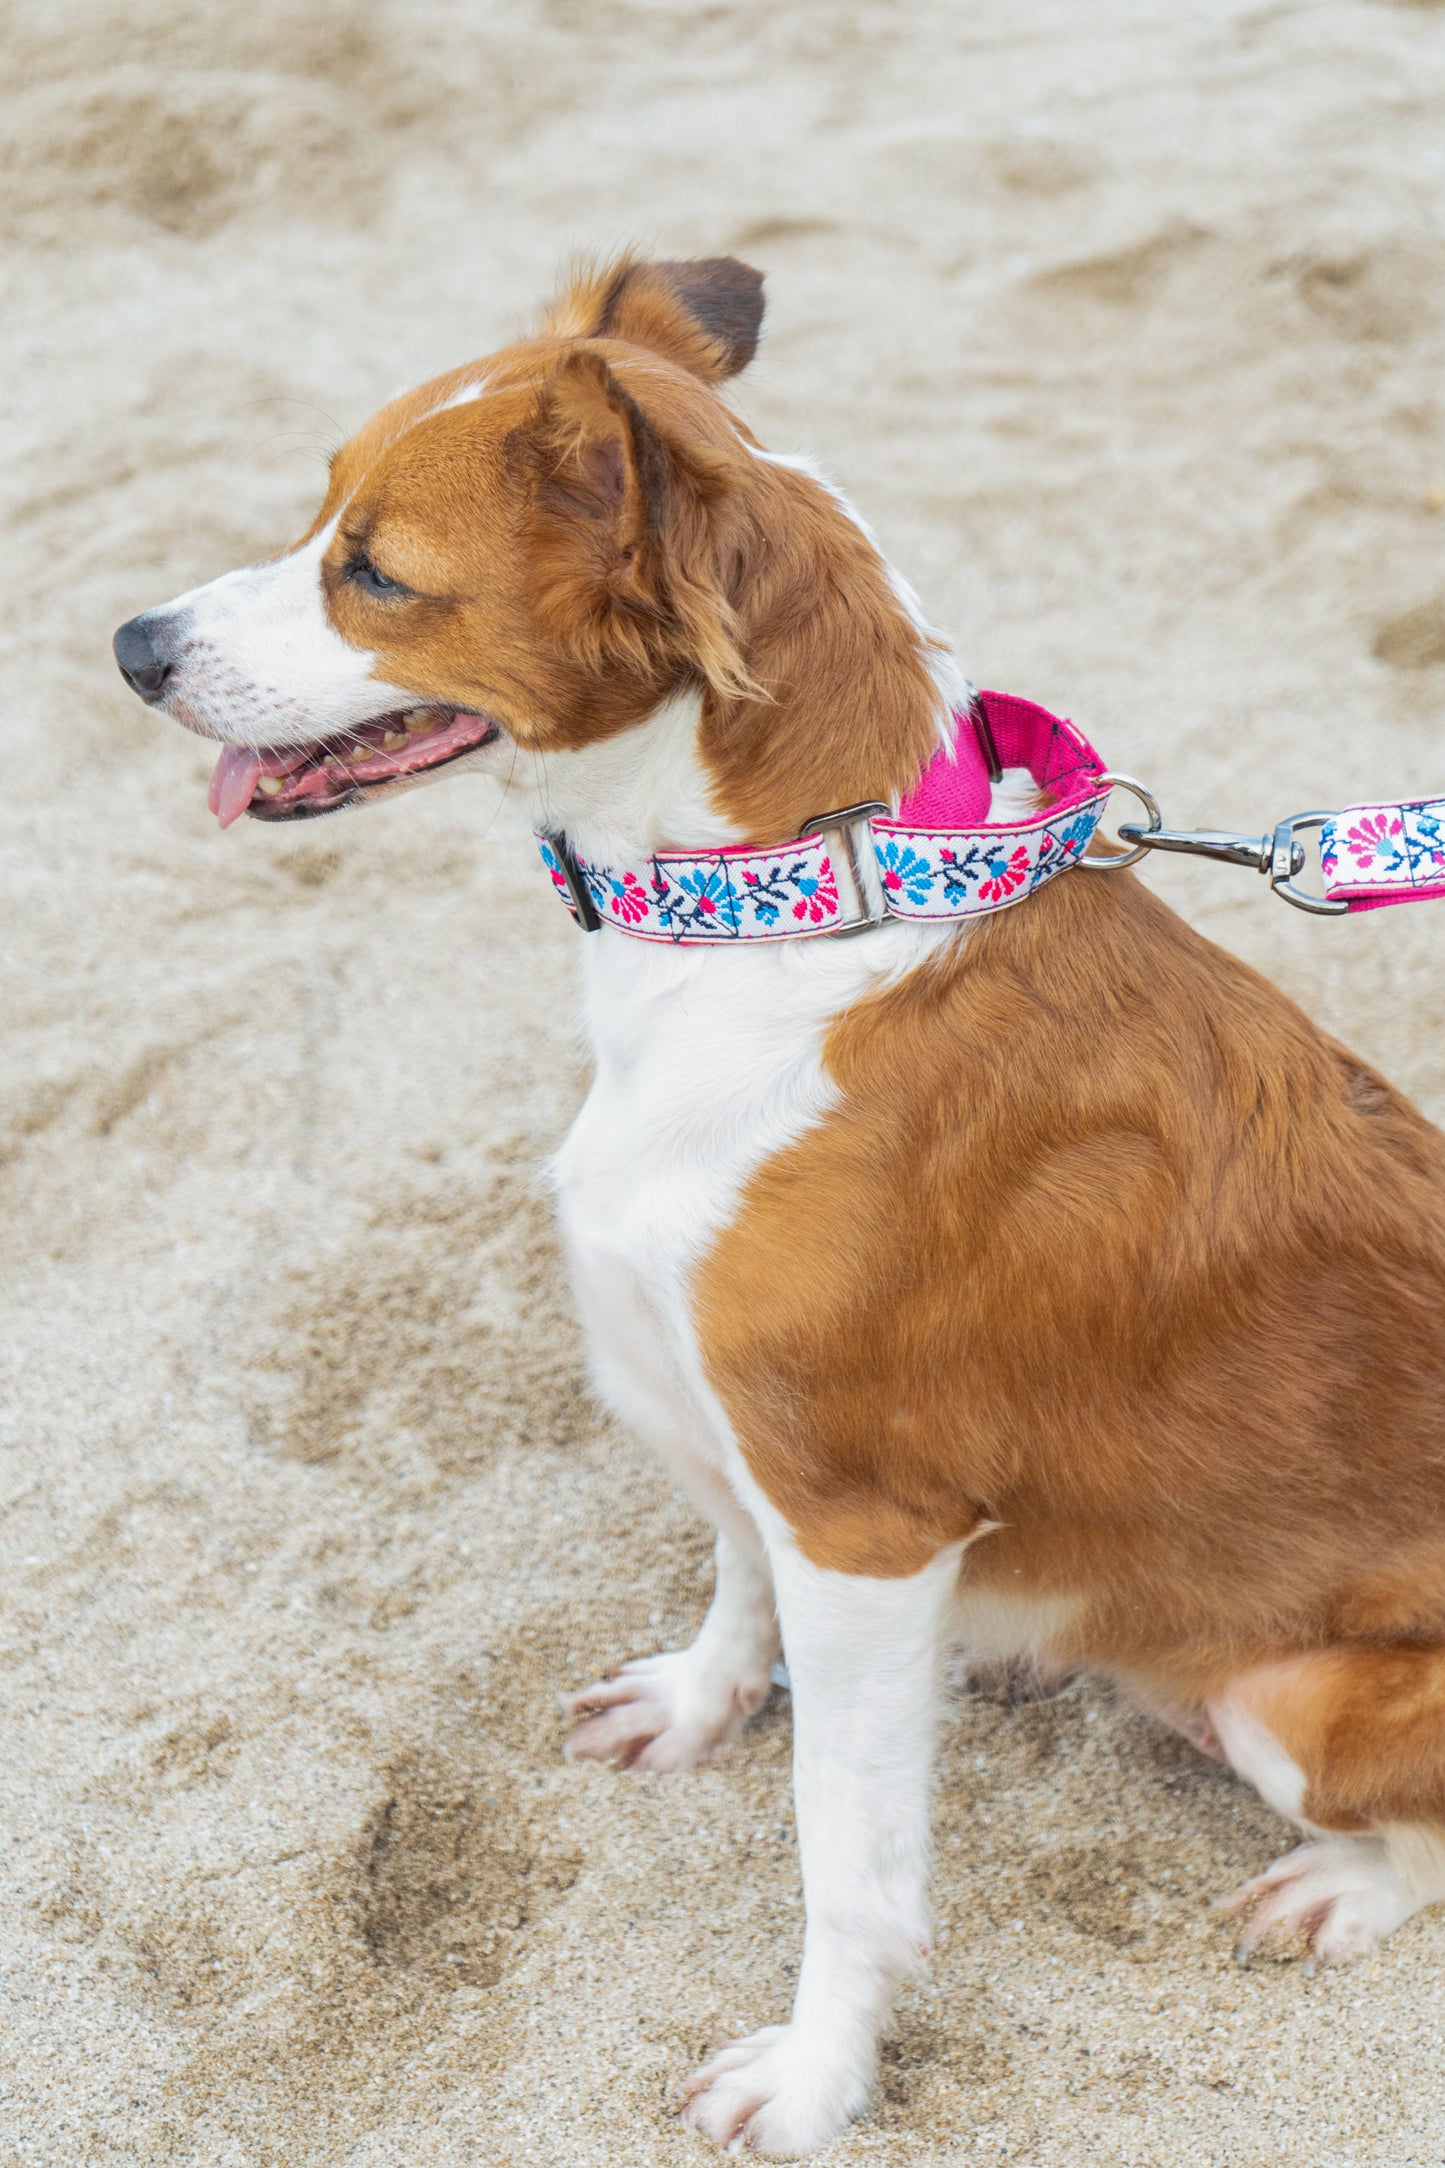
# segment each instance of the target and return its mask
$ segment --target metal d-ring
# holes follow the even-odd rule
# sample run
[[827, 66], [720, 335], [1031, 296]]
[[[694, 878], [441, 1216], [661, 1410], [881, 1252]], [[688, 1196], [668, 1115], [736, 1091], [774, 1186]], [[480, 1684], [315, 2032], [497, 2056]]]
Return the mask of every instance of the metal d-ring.
[[1122, 773], [1106, 771], [1097, 776], [1097, 785], [1112, 792], [1115, 788], [1122, 788], [1134, 795], [1146, 811], [1147, 827], [1141, 829], [1137, 823], [1129, 824], [1141, 835], [1141, 840], [1123, 853], [1112, 857], [1084, 856], [1075, 861], [1080, 869], [1096, 871], [1111, 871], [1122, 870], [1135, 864], [1146, 855], [1149, 845], [1145, 838], [1162, 828], [1162, 814], [1153, 794], [1138, 780]]

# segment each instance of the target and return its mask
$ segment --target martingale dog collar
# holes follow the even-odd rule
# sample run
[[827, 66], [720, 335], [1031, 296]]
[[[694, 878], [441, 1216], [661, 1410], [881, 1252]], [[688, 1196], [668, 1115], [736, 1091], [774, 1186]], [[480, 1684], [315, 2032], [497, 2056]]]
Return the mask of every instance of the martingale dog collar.
[[[836, 809], [808, 821], [798, 839], [763, 851], [751, 846], [662, 852], [634, 865], [604, 865], [581, 856], [560, 833], [538, 831], [537, 840], [552, 881], [584, 931], [610, 924], [636, 937], [680, 946], [860, 933], [891, 918], [928, 921], [969, 920], [1020, 901], [1083, 857], [1116, 780], [1076, 726], [1021, 698], [985, 691], [970, 709], [953, 714], [953, 731], [895, 812], [877, 802]], [[990, 790], [1005, 768], [1026, 768], [1046, 800], [1042, 810], [1020, 821], [989, 823]]]

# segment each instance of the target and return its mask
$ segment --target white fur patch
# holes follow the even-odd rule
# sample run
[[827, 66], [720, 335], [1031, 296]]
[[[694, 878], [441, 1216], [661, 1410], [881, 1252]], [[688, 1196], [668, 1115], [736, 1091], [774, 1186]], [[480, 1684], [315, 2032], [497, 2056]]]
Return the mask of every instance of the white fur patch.
[[470, 380], [461, 386], [436, 408], [432, 412], [441, 412], [472, 403], [484, 396], [488, 388], [488, 379], [482, 377]]
[[[714, 951], [631, 941], [605, 928], [579, 941], [584, 1017], [596, 1069], [588, 1097], [552, 1168], [596, 1380], [609, 1404], [665, 1456], [696, 1497], [725, 1497], [739, 1458], [721, 1409], [704, 1378], [691, 1316], [691, 1280], [699, 1261], [729, 1222], [754, 1171], [821, 1121], [836, 1103], [836, 1090], [822, 1065], [822, 1046], [833, 1017], [967, 930], [892, 922], [855, 941], [751, 944]], [[586, 856], [634, 862], [669, 843], [725, 844], [739, 837], [712, 803], [697, 747], [698, 701], [671, 701], [643, 726], [591, 748], [538, 761], [532, 782], [542, 822], [563, 827]]]
[[995, 824], [1026, 820], [1040, 809], [1041, 793], [1030, 771], [1023, 766], [1003, 769], [999, 782], [992, 787], [988, 819]]
[[1364, 1955], [1418, 1910], [1445, 1897], [1445, 1832], [1397, 1823], [1373, 1834], [1329, 1834], [1294, 1849], [1226, 1901], [1225, 1909], [1243, 1918], [1238, 1948], [1243, 1957], [1255, 1949], [1303, 1943], [1313, 1961], [1333, 1963]]
[[334, 630], [326, 611], [319, 566], [336, 528], [334, 521], [306, 545], [271, 563], [242, 568], [182, 595], [147, 620], [163, 620], [172, 677], [163, 706], [192, 727], [222, 742], [278, 747], [322, 738], [414, 701], [415, 696], [374, 676], [375, 654], [353, 647]]
[[573, 752], [529, 755], [530, 773], [518, 777], [518, 789], [535, 800], [534, 817], [540, 827], [562, 830], [585, 856], [602, 863], [635, 861], [665, 847], [719, 846], [740, 840], [737, 829], [715, 807], [698, 750], [701, 696], [687, 692], [667, 701], [643, 722], [589, 747]]
[[1014, 1596], [998, 1588], [972, 1586], [966, 1564], [955, 1596], [951, 1631], [964, 1666], [1017, 1661], [1042, 1667], [1069, 1662], [1069, 1630], [1079, 1611], [1076, 1599], [1058, 1596]]
[[832, 1573], [809, 1564], [771, 1515], [768, 1539], [793, 1696], [795, 1797], [807, 1914], [803, 1960], [791, 2020], [728, 2046], [691, 2081], [684, 2121], [714, 2142], [792, 2159], [834, 2138], [866, 2103], [874, 2075], [877, 2037], [899, 1986], [926, 1962], [930, 1941], [925, 1889], [941, 1650], [958, 1571], [960, 1547], [945, 1549], [917, 1576], [888, 1580]]
[[1280, 1815], [1304, 1828], [1314, 1827], [1303, 1820], [1301, 1809], [1306, 1788], [1306, 1776], [1270, 1730], [1236, 1697], [1226, 1692], [1208, 1702], [1208, 1713], [1227, 1760]]

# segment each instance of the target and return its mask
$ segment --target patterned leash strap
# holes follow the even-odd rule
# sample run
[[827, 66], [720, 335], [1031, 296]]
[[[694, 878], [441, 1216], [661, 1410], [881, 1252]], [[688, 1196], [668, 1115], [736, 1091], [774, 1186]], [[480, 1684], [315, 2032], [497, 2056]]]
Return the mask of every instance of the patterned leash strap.
[[1343, 901], [1349, 911], [1367, 910], [1390, 904], [1445, 896], [1445, 797], [1394, 804], [1355, 805], [1325, 821], [1321, 831], [1321, 859], [1328, 899]]
[[[1120, 823], [1116, 833], [1127, 849], [1117, 857], [1094, 857], [1085, 862], [1090, 869], [1110, 870], [1134, 863], [1148, 851], [1162, 850], [1249, 866], [1266, 876], [1272, 889], [1296, 907], [1316, 915], [1336, 915], [1445, 896], [1445, 798], [1354, 805], [1339, 811], [1312, 811], [1291, 815], [1262, 836], [1215, 830], [1166, 829], [1153, 796], [1132, 778], [1114, 777], [1113, 781], [1134, 792], [1145, 806], [1147, 820]], [[1316, 894], [1297, 884], [1307, 859], [1300, 835], [1318, 832], [1323, 894]]]

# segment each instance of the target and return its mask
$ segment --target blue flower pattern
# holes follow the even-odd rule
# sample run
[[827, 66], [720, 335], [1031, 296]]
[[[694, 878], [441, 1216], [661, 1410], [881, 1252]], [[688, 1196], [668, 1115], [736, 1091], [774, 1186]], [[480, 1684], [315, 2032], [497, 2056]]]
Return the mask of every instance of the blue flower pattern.
[[1433, 885], [1445, 880], [1445, 801], [1433, 800], [1403, 807], [1405, 835], [1411, 875], [1415, 881]]
[[740, 908], [723, 860], [698, 859], [674, 874], [668, 873], [661, 862], [654, 860], [654, 891], [659, 897], [659, 921], [673, 939], [736, 939], [739, 930]]
[[877, 838], [877, 855], [886, 894], [891, 904], [901, 894], [914, 906], [926, 905], [930, 897], [935, 877], [934, 867], [913, 845], [885, 833]]
[[1073, 864], [1083, 853], [1096, 828], [1104, 800], [1100, 797], [1034, 823], [968, 835], [882, 827], [875, 832], [890, 912], [904, 918], [934, 919], [975, 916], [1023, 899], [1049, 878]]

